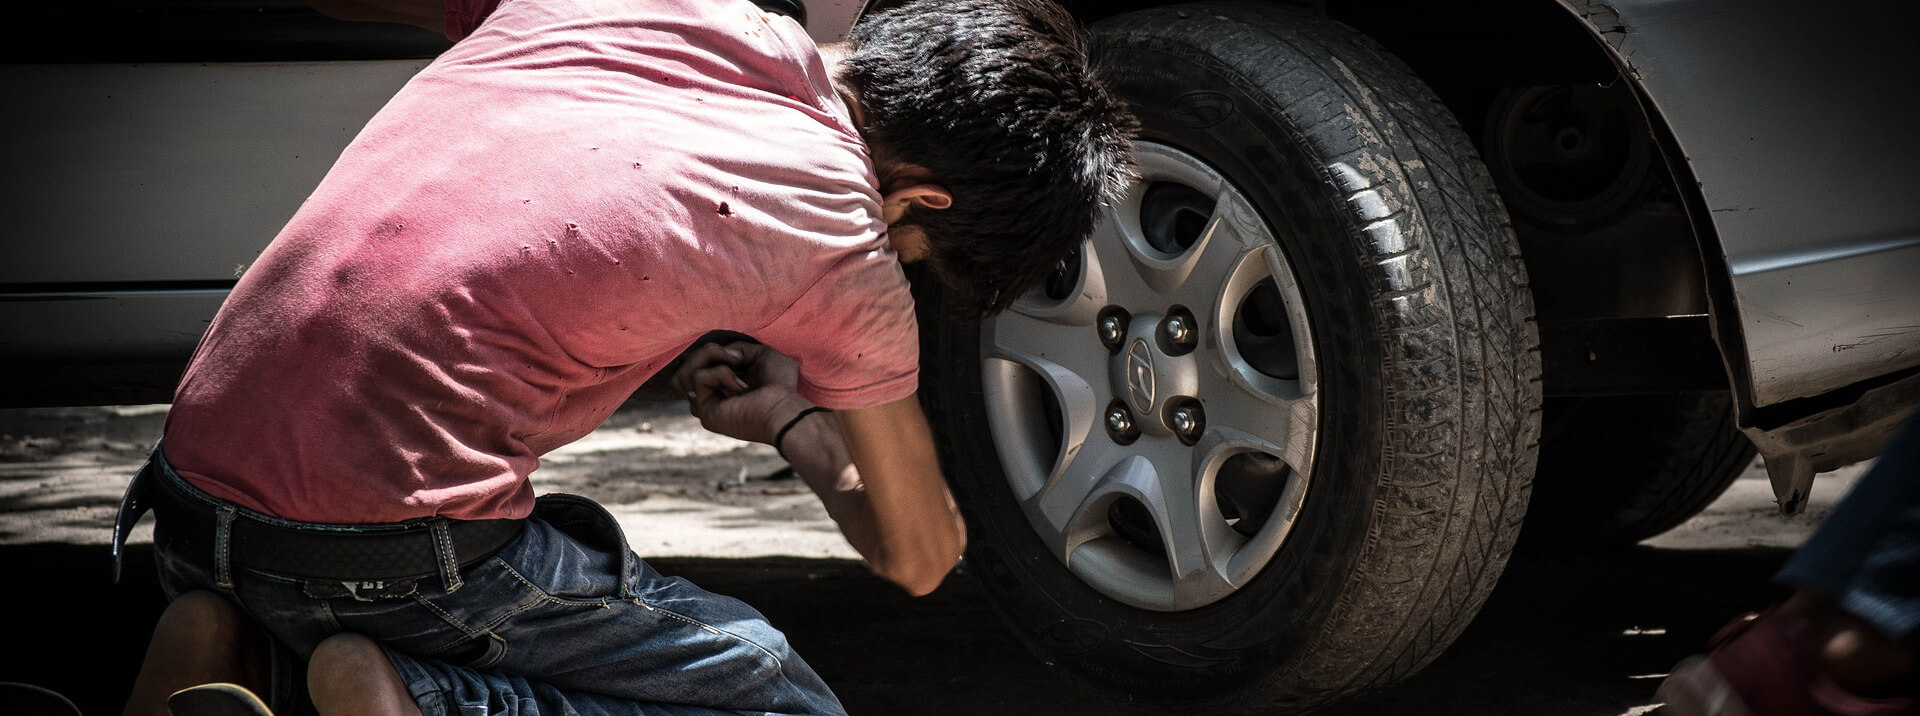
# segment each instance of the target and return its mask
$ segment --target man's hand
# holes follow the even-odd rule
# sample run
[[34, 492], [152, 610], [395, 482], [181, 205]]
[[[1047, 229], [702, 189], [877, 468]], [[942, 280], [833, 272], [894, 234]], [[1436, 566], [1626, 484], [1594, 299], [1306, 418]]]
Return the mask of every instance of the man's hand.
[[[916, 397], [861, 409], [825, 413], [797, 422], [781, 448], [796, 472], [817, 495], [846, 538], [876, 573], [918, 596], [936, 589], [961, 555], [966, 543], [966, 529], [939, 469], [930, 429]], [[691, 352], [670, 382], [673, 388], [692, 402], [693, 412], [709, 430], [740, 439], [772, 444], [779, 429], [811, 404], [797, 394], [798, 366], [792, 359], [760, 344], [736, 343], [724, 346], [710, 344]]]
[[809, 405], [797, 392], [798, 366], [792, 359], [759, 343], [736, 342], [728, 345], [708, 344], [692, 352], [670, 382], [673, 389], [691, 402], [692, 412], [707, 430], [743, 440], [772, 444], [778, 429]]

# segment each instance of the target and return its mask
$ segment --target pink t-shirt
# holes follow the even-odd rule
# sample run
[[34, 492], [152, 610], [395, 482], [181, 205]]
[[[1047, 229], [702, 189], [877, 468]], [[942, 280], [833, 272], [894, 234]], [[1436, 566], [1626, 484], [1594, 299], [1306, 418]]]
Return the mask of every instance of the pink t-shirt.
[[390, 522], [435, 515], [471, 519], [525, 516], [535, 497], [527, 479], [543, 454], [590, 433], [640, 385], [710, 329], [744, 332], [799, 360], [803, 397], [832, 408], [866, 407], [911, 396], [917, 385], [917, 329], [907, 282], [885, 239], [871, 161], [811, 41], [796, 23], [740, 0], [508, 0], [415, 78], [371, 120], [227, 299], [193, 359], [169, 415], [164, 444], [169, 460], [196, 487], [246, 507], [291, 519], [327, 523]]

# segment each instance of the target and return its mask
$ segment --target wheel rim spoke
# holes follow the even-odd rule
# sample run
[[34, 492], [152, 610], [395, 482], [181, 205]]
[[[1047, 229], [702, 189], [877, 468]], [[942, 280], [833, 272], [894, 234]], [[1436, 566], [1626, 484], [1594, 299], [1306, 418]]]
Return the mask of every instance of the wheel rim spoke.
[[1101, 512], [1116, 497], [1136, 493], [1143, 479], [1141, 472], [1147, 466], [1136, 456], [1129, 456], [1107, 444], [1096, 443], [1071, 455], [1048, 480], [1042, 488], [1022, 503], [1028, 514], [1040, 529], [1041, 537], [1053, 553], [1071, 566], [1074, 554], [1083, 544], [1108, 532]]
[[[1069, 259], [1077, 275], [1065, 295], [1057, 298], [1043, 290], [1035, 291], [1021, 297], [1013, 304], [1011, 311], [1063, 326], [1091, 326], [1100, 309], [1109, 303], [1110, 288], [1107, 277], [1112, 274], [1110, 268], [1102, 264], [1101, 254], [1109, 252], [1100, 248], [1097, 242], [1090, 240], [1082, 243], [1076, 255]], [[1109, 216], [1104, 216], [1100, 219], [1109, 227], [1115, 220]], [[1102, 233], [1102, 226], [1097, 223], [1095, 231], [1096, 236]]]
[[[1170, 283], [1162, 293], [1174, 303], [1185, 305], [1198, 314], [1204, 307], [1214, 303], [1234, 270], [1250, 252], [1267, 250], [1271, 247], [1272, 238], [1260, 223], [1257, 215], [1235, 195], [1227, 195], [1220, 198], [1211, 217], [1196, 243], [1182, 259], [1184, 265], [1178, 283]], [[1177, 274], [1163, 274], [1169, 281]]]
[[1202, 379], [1203, 402], [1209, 417], [1209, 433], [1219, 433], [1219, 439], [1247, 443], [1278, 458], [1297, 471], [1306, 473], [1311, 469], [1319, 419], [1318, 402], [1309, 396], [1286, 397], [1258, 389], [1237, 375], [1231, 377], [1214, 372]]
[[[1078, 374], [1066, 367], [1033, 355], [1006, 350], [983, 366], [987, 379], [986, 401], [991, 414], [1011, 418], [990, 423], [1002, 464], [1017, 498], [1026, 499], [1052, 480], [1086, 445], [1099, 415], [1098, 392]], [[1053, 398], [1057, 415], [1038, 414], [1045, 404], [1038, 391], [1047, 391]], [[1056, 428], [1059, 432], [1057, 440], [1052, 439]]]
[[1072, 374], [1082, 383], [1098, 385], [1104, 383], [1110, 354], [1098, 340], [1091, 316], [1084, 322], [1061, 322], [1062, 316], [1034, 316], [1016, 307], [991, 318], [984, 329], [992, 339], [987, 356], [1011, 359], [1032, 366], [1053, 366]]
[[1247, 542], [1219, 517], [1208, 491], [1202, 489], [1207, 483], [1207, 466], [1189, 449], [1175, 459], [1154, 460], [1159, 479], [1159, 500], [1145, 505], [1155, 515], [1165, 540], [1172, 587], [1168, 609], [1183, 609], [1208, 603], [1232, 591], [1236, 585], [1224, 571], [1232, 557]]
[[1087, 258], [1087, 265], [1099, 274], [1104, 299], [1109, 301], [1118, 296], [1141, 296], [1153, 290], [1143, 275], [1133, 255], [1133, 247], [1144, 243], [1136, 219], [1129, 216], [1125, 207], [1132, 206], [1132, 211], [1137, 212], [1140, 190], [1135, 186], [1124, 199], [1116, 203], [1116, 210], [1103, 212], [1099, 215], [1082, 255]]

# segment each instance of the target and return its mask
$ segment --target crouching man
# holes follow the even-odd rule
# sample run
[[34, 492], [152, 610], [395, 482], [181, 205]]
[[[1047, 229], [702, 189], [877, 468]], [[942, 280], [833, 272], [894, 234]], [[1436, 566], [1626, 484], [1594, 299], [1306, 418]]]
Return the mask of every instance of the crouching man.
[[845, 45], [816, 47], [793, 20], [740, 0], [502, 0], [446, 0], [443, 12], [412, 16], [458, 40], [373, 117], [224, 303], [180, 385], [160, 444], [129, 490], [129, 515], [153, 507], [161, 585], [173, 600], [157, 627], [127, 712], [158, 715], [176, 690], [216, 681], [239, 686], [184, 692], [176, 706], [266, 691], [262, 632], [308, 660], [308, 694], [321, 713], [842, 713], [834, 694], [756, 610], [656, 572], [630, 551], [609, 513], [583, 497], [535, 495], [527, 479], [543, 454], [588, 434], [640, 385], [712, 330], [740, 331], [760, 342], [698, 349], [673, 380], [709, 428], [780, 448], [875, 572], [917, 595], [934, 590], [961, 555], [965, 537], [917, 400], [917, 324], [901, 262], [923, 261], [983, 314], [1001, 309], [1047, 273], [1089, 232], [1095, 207], [1128, 179], [1130, 115], [1091, 77], [1074, 21], [1047, 0], [924, 0], [869, 17]]

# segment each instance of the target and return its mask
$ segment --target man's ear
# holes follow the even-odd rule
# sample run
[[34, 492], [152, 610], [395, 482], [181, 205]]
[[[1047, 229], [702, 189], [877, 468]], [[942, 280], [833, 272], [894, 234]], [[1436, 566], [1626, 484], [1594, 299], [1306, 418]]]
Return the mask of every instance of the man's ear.
[[950, 208], [952, 201], [951, 192], [941, 184], [930, 170], [916, 164], [899, 162], [886, 164], [881, 170], [882, 208], [882, 218], [885, 223], [892, 224], [900, 220], [914, 205], [936, 210]]
[[921, 183], [907, 186], [891, 191], [884, 195], [882, 201], [882, 218], [885, 223], [892, 224], [901, 220], [912, 207], [917, 206], [938, 210], [949, 208], [952, 202], [951, 193], [943, 186], [931, 183]]

